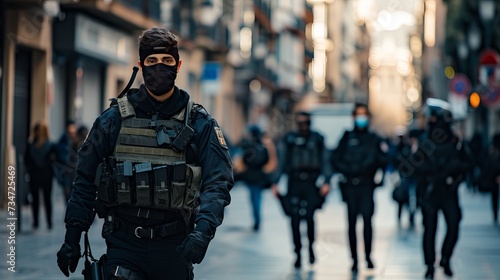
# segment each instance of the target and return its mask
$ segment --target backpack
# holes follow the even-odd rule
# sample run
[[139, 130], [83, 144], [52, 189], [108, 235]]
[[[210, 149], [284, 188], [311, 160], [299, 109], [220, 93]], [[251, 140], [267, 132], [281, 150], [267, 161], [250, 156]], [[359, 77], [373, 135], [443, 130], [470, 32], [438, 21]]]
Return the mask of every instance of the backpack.
[[245, 165], [251, 168], [261, 168], [267, 163], [269, 159], [269, 155], [267, 150], [261, 141], [245, 140], [241, 144], [242, 153], [243, 157], [243, 161]]

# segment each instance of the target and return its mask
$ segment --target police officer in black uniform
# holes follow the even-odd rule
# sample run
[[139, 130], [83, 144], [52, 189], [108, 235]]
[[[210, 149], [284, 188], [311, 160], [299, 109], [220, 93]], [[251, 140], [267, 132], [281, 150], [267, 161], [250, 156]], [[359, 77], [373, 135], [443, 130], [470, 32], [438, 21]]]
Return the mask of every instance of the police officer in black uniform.
[[[301, 249], [302, 247], [300, 229], [300, 222], [305, 219], [307, 223], [309, 244], [309, 261], [312, 265], [315, 261], [313, 245], [315, 238], [315, 231], [314, 214], [315, 210], [321, 207], [325, 197], [328, 193], [330, 189], [329, 182], [329, 172], [326, 148], [324, 144], [324, 137], [320, 134], [310, 129], [311, 125], [310, 114], [307, 112], [298, 112], [294, 118], [298, 128], [298, 132], [291, 132], [284, 136], [283, 141], [279, 144], [278, 149], [279, 162], [278, 181], [281, 174], [286, 174], [288, 177], [288, 191], [284, 198], [285, 202], [289, 209], [285, 210], [291, 218], [291, 223], [292, 233], [296, 256], [296, 261], [294, 265], [297, 269], [301, 267]], [[324, 181], [320, 189], [316, 186], [319, 176], [321, 175]], [[279, 196], [277, 185], [273, 184], [272, 189], [275, 196]]]
[[354, 122], [354, 129], [351, 131], [346, 131], [340, 141], [336, 149], [332, 152], [331, 163], [334, 171], [342, 174], [339, 185], [343, 198], [347, 205], [349, 231], [349, 241], [353, 262], [352, 271], [357, 272], [358, 268], [358, 264], [356, 230], [356, 223], [358, 215], [362, 215], [364, 223], [364, 233], [365, 255], [368, 269], [375, 268], [371, 259], [372, 239], [372, 228], [371, 219], [374, 213], [374, 199], [373, 201], [374, 190], [377, 185], [374, 180], [378, 169], [384, 169], [389, 160], [387, 154], [388, 148], [387, 143], [383, 142], [381, 138], [369, 130], [370, 113], [366, 104], [355, 104], [353, 112]]
[[425, 279], [433, 279], [434, 275], [435, 249], [435, 242], [439, 209], [443, 212], [447, 226], [447, 232], [442, 247], [440, 264], [444, 269], [444, 273], [449, 276], [453, 274], [450, 267], [451, 256], [458, 239], [459, 229], [459, 223], [461, 219], [461, 211], [458, 196], [458, 186], [465, 179], [464, 175], [470, 163], [470, 156], [465, 147], [453, 133], [451, 128], [452, 120], [451, 105], [447, 102], [439, 99], [427, 98], [427, 116], [428, 128], [427, 132], [419, 142], [419, 146], [415, 153], [411, 155], [408, 161], [411, 165], [407, 165], [408, 172], [414, 171], [416, 175], [424, 180], [419, 186], [422, 189], [418, 192], [421, 196], [421, 203], [424, 227], [423, 246], [425, 261], [427, 268]]
[[73, 185], [74, 189], [66, 211], [66, 231], [64, 243], [57, 255], [58, 266], [66, 276], [75, 271], [81, 255], [80, 242], [82, 232], [87, 231], [92, 223], [94, 209], [105, 221], [102, 233], [107, 245], [107, 273], [109, 279], [176, 279], [180, 280], [194, 279], [192, 264], [201, 263], [218, 226], [222, 223], [224, 209], [230, 202], [229, 192], [233, 185], [232, 165], [223, 135], [217, 123], [201, 106], [192, 102], [188, 93], [173, 85], [181, 65], [176, 37], [169, 30], [154, 27], [143, 32], [139, 39], [140, 65], [145, 83], [138, 89], [131, 89], [124, 96], [113, 101], [112, 106], [97, 118], [78, 155], [77, 177]]

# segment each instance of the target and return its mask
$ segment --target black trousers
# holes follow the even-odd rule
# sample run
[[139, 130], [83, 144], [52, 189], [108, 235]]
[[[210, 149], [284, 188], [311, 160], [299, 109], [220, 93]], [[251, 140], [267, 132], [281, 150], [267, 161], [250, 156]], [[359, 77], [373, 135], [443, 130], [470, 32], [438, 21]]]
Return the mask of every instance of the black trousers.
[[498, 184], [494, 184], [492, 187], [492, 208], [494, 216], [494, 220], [497, 221], [498, 221], [499, 202], [499, 190], [500, 186]]
[[176, 249], [183, 241], [186, 235], [183, 233], [171, 236], [165, 239], [141, 239], [120, 230], [116, 230], [106, 237], [107, 251], [107, 263], [108, 279], [117, 280], [158, 280], [162, 279], [175, 280], [190, 280], [194, 279], [193, 268], [192, 264], [186, 262], [181, 259]]
[[52, 181], [40, 181], [38, 182], [34, 180], [30, 184], [30, 190], [33, 199], [31, 207], [32, 207], [33, 221], [33, 226], [38, 228], [39, 224], [39, 220], [40, 198], [40, 191], [44, 192], [43, 193], [43, 200], [45, 211], [47, 223], [50, 229], [52, 226], [52, 204], [51, 199], [52, 185]]
[[307, 234], [309, 242], [309, 247], [312, 248], [315, 238], [315, 230], [314, 213], [320, 204], [319, 189], [314, 185], [319, 175], [316, 173], [297, 173], [290, 176], [288, 184], [288, 192], [286, 198], [290, 200], [291, 210], [291, 223], [292, 235], [296, 253], [299, 254], [302, 247], [300, 228], [300, 222], [305, 219], [307, 223]]
[[374, 202], [373, 197], [374, 191], [374, 187], [369, 185], [351, 186], [347, 185], [344, 189], [345, 201], [347, 205], [348, 223], [348, 232], [351, 255], [354, 261], [358, 260], [357, 249], [356, 224], [358, 215], [362, 215], [364, 224], [363, 233], [365, 248], [365, 257], [369, 258], [371, 254], [373, 233], [371, 220], [374, 213]]
[[456, 192], [450, 191], [442, 191], [438, 193], [425, 194], [422, 203], [422, 209], [424, 229], [423, 246], [425, 264], [429, 266], [434, 265], [435, 259], [435, 242], [439, 209], [443, 212], [447, 226], [446, 236], [442, 245], [441, 258], [449, 260], [452, 256], [453, 250], [458, 240], [459, 234], [459, 223], [461, 219], [461, 210], [459, 206], [458, 196]]

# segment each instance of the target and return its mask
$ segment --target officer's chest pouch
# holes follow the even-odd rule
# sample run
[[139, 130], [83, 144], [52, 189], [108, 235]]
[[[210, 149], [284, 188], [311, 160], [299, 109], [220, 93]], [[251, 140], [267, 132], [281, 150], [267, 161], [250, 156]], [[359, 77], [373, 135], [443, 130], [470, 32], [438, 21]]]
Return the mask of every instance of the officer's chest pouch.
[[201, 183], [201, 175], [202, 171], [201, 167], [188, 164], [186, 171], [186, 182], [187, 186], [185, 196], [185, 204], [190, 206], [197, 207], [198, 200]]
[[168, 208], [170, 201], [170, 196], [169, 192], [170, 186], [169, 182], [168, 167], [167, 165], [162, 165], [153, 168], [154, 182], [154, 202], [155, 206], [162, 208]]
[[122, 204], [129, 205], [132, 203], [132, 193], [131, 182], [132, 176], [125, 176], [124, 171], [125, 173], [125, 168], [124, 163], [117, 163], [116, 166], [116, 174], [115, 179], [116, 177], [117, 200], [118, 204]]
[[151, 163], [147, 163], [135, 164], [135, 172], [136, 194], [137, 201], [136, 204], [138, 206], [142, 206], [146, 207], [151, 206], [150, 186], [151, 186], [150, 174], [152, 169]]

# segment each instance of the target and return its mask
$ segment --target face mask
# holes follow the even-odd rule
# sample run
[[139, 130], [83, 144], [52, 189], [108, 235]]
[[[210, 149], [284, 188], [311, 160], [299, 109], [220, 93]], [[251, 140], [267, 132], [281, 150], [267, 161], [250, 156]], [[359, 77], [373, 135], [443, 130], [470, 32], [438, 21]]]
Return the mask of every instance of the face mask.
[[365, 115], [359, 115], [355, 117], [355, 126], [362, 129], [367, 128], [369, 124], [369, 120], [367, 116]]
[[174, 87], [175, 81], [177, 74], [177, 66], [168, 66], [162, 63], [158, 63], [151, 66], [143, 66], [142, 71], [145, 85], [150, 92], [156, 96], [160, 96], [170, 91]]

